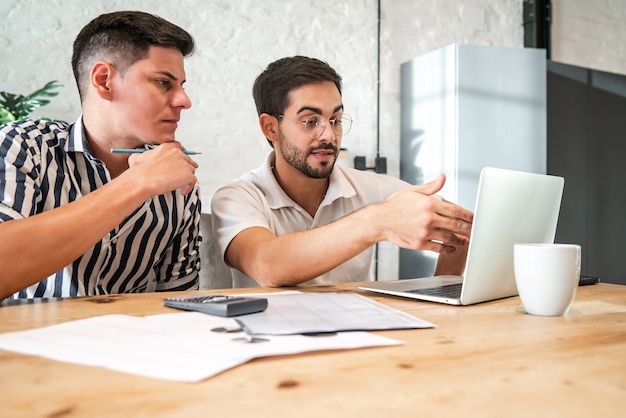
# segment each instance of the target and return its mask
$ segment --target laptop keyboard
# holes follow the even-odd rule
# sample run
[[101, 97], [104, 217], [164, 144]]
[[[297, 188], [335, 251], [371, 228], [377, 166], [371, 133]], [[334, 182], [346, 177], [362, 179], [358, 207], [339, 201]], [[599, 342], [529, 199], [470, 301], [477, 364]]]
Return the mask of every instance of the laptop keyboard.
[[433, 296], [439, 296], [451, 298], [459, 298], [461, 294], [462, 283], [456, 283], [456, 284], [437, 286], [435, 287], [419, 289], [407, 291], [409, 293], [421, 294]]

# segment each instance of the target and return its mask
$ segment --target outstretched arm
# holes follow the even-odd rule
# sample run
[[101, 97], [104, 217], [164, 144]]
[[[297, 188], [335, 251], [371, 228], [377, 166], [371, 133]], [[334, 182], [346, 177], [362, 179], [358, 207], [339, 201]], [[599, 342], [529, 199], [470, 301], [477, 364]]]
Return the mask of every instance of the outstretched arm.
[[436, 181], [420, 186], [410, 187], [377, 204], [370, 205], [327, 225], [309, 230], [277, 236], [266, 228], [254, 227], [243, 230], [232, 240], [226, 251], [226, 260], [232, 266], [242, 271], [263, 286], [286, 286], [295, 285], [316, 277], [340, 265], [377, 242], [388, 241], [404, 248], [435, 251], [441, 253], [454, 253], [457, 246], [466, 245], [473, 217], [471, 212], [451, 203], [431, 197], [443, 187], [446, 177], [440, 176]]

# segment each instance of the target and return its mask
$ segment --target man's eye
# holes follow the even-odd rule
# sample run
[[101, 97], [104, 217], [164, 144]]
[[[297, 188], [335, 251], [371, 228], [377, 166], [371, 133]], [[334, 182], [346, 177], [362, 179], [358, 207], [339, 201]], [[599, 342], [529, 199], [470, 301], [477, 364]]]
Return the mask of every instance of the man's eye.
[[171, 88], [171, 84], [170, 80], [164, 79], [158, 79], [160, 80], [156, 80], [157, 84], [163, 88], [165, 89], [169, 89]]
[[335, 119], [331, 119], [330, 121], [331, 125], [336, 126], [342, 126], [340, 125], [344, 122], [343, 121], [341, 118], [337, 118]]
[[320, 125], [320, 120], [318, 117], [314, 116], [305, 120], [304, 123], [308, 128], [314, 128]]

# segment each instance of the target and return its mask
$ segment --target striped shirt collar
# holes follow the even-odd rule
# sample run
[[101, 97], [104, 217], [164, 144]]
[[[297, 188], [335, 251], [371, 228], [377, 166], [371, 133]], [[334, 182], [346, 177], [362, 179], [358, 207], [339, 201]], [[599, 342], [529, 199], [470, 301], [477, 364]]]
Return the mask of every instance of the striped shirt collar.
[[81, 114], [77, 120], [70, 126], [70, 130], [67, 145], [67, 152], [77, 152], [82, 153], [87, 156], [92, 160], [100, 161], [94, 156], [89, 144], [85, 129], [84, 128], [83, 115]]
[[[80, 152], [90, 157], [95, 160], [97, 159], [91, 150], [84, 126], [83, 118], [82, 114], [70, 127], [69, 137], [67, 142], [66, 151], [71, 152]], [[147, 150], [153, 149], [157, 147], [157, 145], [149, 144], [145, 144], [144, 147]]]

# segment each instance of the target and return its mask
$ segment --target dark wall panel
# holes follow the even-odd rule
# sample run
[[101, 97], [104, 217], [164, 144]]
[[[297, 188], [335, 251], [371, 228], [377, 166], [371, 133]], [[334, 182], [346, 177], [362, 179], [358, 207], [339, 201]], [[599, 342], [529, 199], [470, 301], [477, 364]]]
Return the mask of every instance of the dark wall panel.
[[583, 273], [598, 276], [605, 282], [626, 284], [626, 76], [601, 72], [579, 67], [550, 62], [548, 66], [548, 123], [548, 173], [565, 176], [565, 187], [556, 241], [581, 244], [583, 253]]

